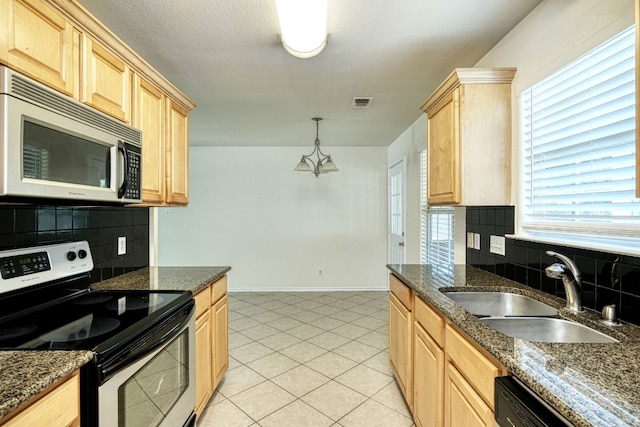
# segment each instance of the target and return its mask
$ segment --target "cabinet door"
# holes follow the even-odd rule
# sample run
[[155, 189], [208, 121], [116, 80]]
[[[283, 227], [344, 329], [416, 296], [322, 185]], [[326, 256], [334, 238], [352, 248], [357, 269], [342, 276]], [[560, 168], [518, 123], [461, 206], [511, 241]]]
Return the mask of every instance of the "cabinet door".
[[228, 296], [225, 295], [217, 302], [213, 305], [211, 310], [212, 328], [212, 346], [213, 344], [212, 353], [213, 362], [212, 377], [212, 391], [216, 388], [222, 378], [228, 367]]
[[202, 413], [211, 395], [211, 327], [209, 311], [207, 311], [196, 319], [195, 347], [196, 355], [196, 412], [198, 416]]
[[4, 422], [3, 427], [35, 426], [60, 427], [76, 427], [80, 425], [79, 419], [80, 411], [79, 376], [77, 372], [68, 379], [62, 382], [53, 389], [47, 393], [33, 404], [5, 423]]
[[135, 85], [135, 105], [133, 119], [133, 125], [142, 131], [142, 197], [144, 203], [153, 204], [158, 204], [162, 203], [165, 190], [165, 183], [164, 112], [166, 101], [165, 95], [153, 85], [136, 75], [134, 79]]
[[411, 312], [392, 294], [390, 294], [389, 309], [389, 354], [390, 362], [398, 383], [405, 397], [406, 402], [411, 409], [412, 406], [412, 352], [411, 335], [412, 323]]
[[52, 9], [40, 0], [4, 0], [0, 12], [0, 27], [3, 31], [0, 35], [0, 61], [21, 72], [61, 92], [78, 99], [79, 71], [79, 32]]
[[166, 155], [167, 181], [166, 186], [167, 190], [166, 199], [167, 203], [184, 204], [188, 203], [188, 134], [188, 112], [170, 99], [167, 99], [167, 135], [165, 140], [166, 148]]
[[427, 160], [428, 176], [427, 180], [428, 190], [428, 201], [429, 205], [446, 204], [459, 204], [461, 200], [460, 161], [459, 119], [460, 121], [459, 89], [455, 89], [444, 101], [440, 109], [430, 115], [428, 119]]
[[131, 72], [127, 64], [109, 52], [97, 42], [85, 36], [82, 41], [84, 45], [82, 66], [83, 72], [83, 80], [82, 101], [87, 104], [126, 123], [130, 123], [131, 103]]
[[444, 424], [445, 427], [493, 427], [495, 424], [493, 412], [480, 397], [453, 365], [447, 362], [444, 391], [444, 411], [445, 409]]
[[414, 380], [413, 384], [414, 394], [413, 407], [414, 421], [418, 427], [438, 427], [443, 425], [443, 403], [444, 365], [444, 352], [419, 324], [415, 321], [413, 346], [414, 352]]

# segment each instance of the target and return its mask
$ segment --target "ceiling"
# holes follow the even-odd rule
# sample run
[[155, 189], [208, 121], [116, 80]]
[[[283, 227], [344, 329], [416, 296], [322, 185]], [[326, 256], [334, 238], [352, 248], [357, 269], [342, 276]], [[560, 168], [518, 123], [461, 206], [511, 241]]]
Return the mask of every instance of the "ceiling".
[[[185, 1], [145, 0], [128, 1], [78, 0], [89, 11], [197, 104], [190, 117], [190, 144], [198, 146], [311, 146], [315, 138], [314, 116], [324, 117], [320, 127], [320, 141], [326, 146], [388, 146], [420, 116], [420, 105], [454, 68], [472, 66], [538, 4], [541, 0], [367, 0], [329, 1], [329, 44], [316, 58], [303, 60], [289, 56], [279, 43], [279, 29], [274, 0], [189, 0]], [[353, 97], [374, 97], [368, 109], [351, 109]]]

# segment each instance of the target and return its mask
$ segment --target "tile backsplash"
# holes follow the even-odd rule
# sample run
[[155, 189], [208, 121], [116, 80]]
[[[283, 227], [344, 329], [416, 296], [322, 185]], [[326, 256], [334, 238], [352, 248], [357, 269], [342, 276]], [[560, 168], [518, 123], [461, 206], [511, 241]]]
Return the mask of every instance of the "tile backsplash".
[[466, 224], [467, 232], [480, 233], [480, 250], [466, 248], [466, 263], [550, 294], [565, 298], [564, 287], [561, 280], [548, 278], [544, 272], [545, 267], [556, 262], [555, 258], [547, 255], [545, 251], [550, 250], [569, 256], [576, 264], [582, 275], [583, 295], [583, 304], [585, 308], [600, 311], [604, 305], [617, 304], [619, 318], [627, 322], [640, 325], [640, 258], [613, 253], [580, 249], [569, 246], [554, 245], [511, 239], [505, 239], [505, 256], [490, 253], [490, 235], [502, 236], [514, 233], [514, 222], [515, 208], [511, 206], [491, 206], [487, 207], [467, 207], [466, 212]]
[[[149, 209], [136, 207], [77, 207], [46, 205], [0, 205], [0, 250], [83, 240], [88, 240], [94, 262], [94, 268], [91, 275], [91, 282], [93, 283], [145, 267], [149, 265]], [[117, 255], [117, 238], [126, 236], [127, 250], [125, 255]]]

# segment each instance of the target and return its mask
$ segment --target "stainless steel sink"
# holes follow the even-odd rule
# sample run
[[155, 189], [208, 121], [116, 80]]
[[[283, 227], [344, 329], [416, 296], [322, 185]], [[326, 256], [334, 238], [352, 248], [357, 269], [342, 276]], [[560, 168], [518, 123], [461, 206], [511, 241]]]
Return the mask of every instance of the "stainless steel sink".
[[484, 318], [479, 319], [498, 331], [508, 336], [534, 342], [565, 343], [612, 343], [619, 341], [581, 324], [563, 319], [540, 317], [507, 317], [503, 318], [495, 317], [491, 318]]
[[523, 295], [501, 292], [442, 292], [448, 297], [471, 313], [478, 316], [558, 316], [558, 310], [548, 305]]

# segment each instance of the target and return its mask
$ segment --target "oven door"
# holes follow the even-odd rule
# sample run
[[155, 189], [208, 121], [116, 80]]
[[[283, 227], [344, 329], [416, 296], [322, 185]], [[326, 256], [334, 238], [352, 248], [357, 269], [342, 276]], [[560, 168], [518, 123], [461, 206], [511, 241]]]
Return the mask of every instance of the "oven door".
[[192, 416], [195, 406], [196, 395], [195, 386], [195, 322], [193, 312], [189, 321], [174, 338], [158, 349], [133, 363], [120, 369], [98, 388], [98, 403], [99, 425], [125, 427], [131, 426], [172, 427], [187, 425]]

